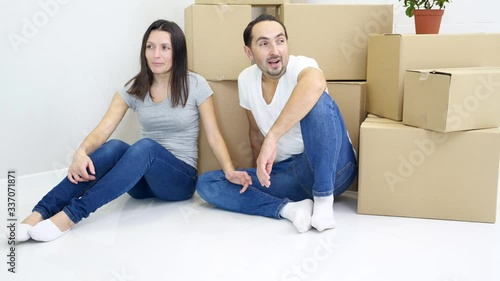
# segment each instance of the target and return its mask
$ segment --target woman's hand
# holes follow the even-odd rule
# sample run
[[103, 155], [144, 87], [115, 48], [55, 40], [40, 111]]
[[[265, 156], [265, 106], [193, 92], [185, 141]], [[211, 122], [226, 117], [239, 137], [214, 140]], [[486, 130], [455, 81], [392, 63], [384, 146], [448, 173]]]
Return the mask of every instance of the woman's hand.
[[105, 115], [97, 126], [83, 141], [79, 148], [73, 156], [73, 160], [68, 170], [68, 180], [76, 185], [80, 182], [87, 182], [95, 179], [95, 169], [92, 161], [88, 155], [92, 153], [101, 146], [102, 146], [115, 130], [125, 115], [125, 114], [128, 109], [128, 105], [118, 92], [115, 92], [110, 105]]
[[87, 182], [95, 179], [95, 169], [92, 161], [88, 155], [84, 152], [79, 150], [74, 154], [72, 163], [68, 170], [68, 180], [76, 185], [80, 182]]
[[240, 194], [241, 193], [245, 192], [248, 187], [248, 186], [252, 184], [252, 180], [251, 178], [246, 171], [237, 171], [236, 170], [229, 172], [225, 173], [225, 176], [227, 180], [234, 184], [241, 185], [244, 187], [240, 190]]

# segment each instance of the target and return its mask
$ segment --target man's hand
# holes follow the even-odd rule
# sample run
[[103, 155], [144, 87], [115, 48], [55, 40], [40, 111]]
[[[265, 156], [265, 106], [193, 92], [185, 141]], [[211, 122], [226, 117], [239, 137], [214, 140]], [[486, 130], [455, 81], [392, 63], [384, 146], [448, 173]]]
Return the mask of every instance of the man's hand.
[[263, 143], [260, 151], [259, 156], [256, 161], [257, 166], [256, 168], [257, 176], [261, 185], [267, 187], [271, 185], [270, 179], [270, 175], [272, 168], [274, 162], [276, 158], [277, 148], [277, 141], [271, 140], [266, 137]]

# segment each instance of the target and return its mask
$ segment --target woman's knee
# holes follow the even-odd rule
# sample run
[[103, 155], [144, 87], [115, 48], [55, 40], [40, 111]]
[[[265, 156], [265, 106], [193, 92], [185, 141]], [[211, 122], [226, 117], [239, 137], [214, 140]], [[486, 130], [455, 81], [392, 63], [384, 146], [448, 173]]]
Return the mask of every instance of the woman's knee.
[[132, 145], [132, 147], [137, 148], [148, 148], [148, 149], [153, 146], [159, 145], [157, 142], [149, 138], [144, 138], [137, 141], [137, 142]]
[[111, 139], [102, 145], [99, 149], [100, 150], [96, 150], [96, 153], [107, 156], [116, 156], [114, 155], [121, 157], [127, 150], [127, 149], [131, 146], [126, 143], [120, 140], [115, 139]]
[[145, 138], [141, 139], [135, 143], [130, 147], [130, 153], [133, 153], [138, 155], [148, 155], [152, 148], [159, 145], [157, 142], [149, 138]]
[[107, 149], [114, 150], [125, 150], [129, 148], [131, 146], [123, 141], [116, 139], [111, 139], [104, 143], [102, 147], [106, 147]]

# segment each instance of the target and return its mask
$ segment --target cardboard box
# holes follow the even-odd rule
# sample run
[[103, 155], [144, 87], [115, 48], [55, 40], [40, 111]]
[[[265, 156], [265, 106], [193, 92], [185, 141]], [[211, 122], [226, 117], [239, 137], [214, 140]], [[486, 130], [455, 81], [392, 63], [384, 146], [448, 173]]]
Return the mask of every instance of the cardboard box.
[[242, 70], [251, 65], [251, 61], [246, 55], [244, 51], [243, 32], [249, 22], [262, 13], [276, 14], [277, 6], [255, 7], [248, 5], [199, 5], [195, 4], [190, 6], [185, 9], [185, 32], [188, 55], [188, 66], [190, 70], [198, 73], [208, 80], [214, 81], [233, 80], [237, 80], [238, 76]]
[[500, 67], [494, 68], [460, 68], [425, 70], [411, 70], [406, 72], [404, 87], [404, 100], [403, 123], [421, 128], [442, 132], [458, 131], [475, 129], [500, 127]]
[[[249, 127], [247, 119], [246, 110], [239, 105], [238, 88], [236, 81], [223, 81], [221, 82], [208, 82], [214, 92], [213, 98], [216, 114], [220, 130], [223, 136], [229, 151], [233, 164], [236, 169], [243, 168], [248, 168], [253, 166], [253, 156], [249, 139]], [[209, 171], [222, 169], [212, 152], [208, 144], [205, 133], [201, 125], [200, 128], [199, 149], [198, 170], [199, 174]]]
[[[328, 82], [327, 84], [330, 96], [335, 100], [341, 112], [354, 148], [356, 151], [359, 159], [359, 134], [360, 126], [366, 117], [365, 103], [366, 89], [366, 82]], [[356, 192], [358, 189], [358, 179], [356, 178], [348, 189]]]
[[497, 193], [499, 178], [500, 148], [500, 128], [446, 133], [440, 133], [403, 125], [402, 123], [385, 119], [368, 117], [361, 126], [358, 204], [358, 213], [367, 214], [456, 220], [494, 223], [496, 219]]
[[500, 66], [500, 57], [498, 53], [500, 46], [500, 34], [470, 34], [462, 35], [458, 34], [438, 35], [411, 35], [387, 34], [385, 35], [370, 35], [368, 42], [367, 83], [367, 111], [376, 115], [399, 121], [403, 118], [403, 88], [405, 71], [411, 69], [446, 68], [462, 67]]
[[289, 37], [289, 54], [307, 56], [315, 59], [324, 73], [327, 80], [366, 80], [366, 67], [368, 34], [377, 33], [391, 33], [393, 29], [393, 5], [357, 5], [321, 4], [283, 4], [281, 10], [280, 19], [286, 27]]
[[362, 123], [365, 119], [367, 115], [365, 107], [366, 87], [366, 82], [328, 82], [327, 85], [330, 95], [336, 102], [341, 112], [354, 148], [359, 156], [359, 130]]
[[238, 5], [280, 5], [291, 0], [195, 0], [195, 4], [215, 4], [219, 5], [223, 4]]
[[226, 6], [212, 5], [192, 5], [185, 9], [185, 30], [187, 45], [189, 69], [198, 73], [208, 80], [218, 81], [223, 80], [236, 80], [240, 72], [247, 67], [251, 65], [251, 61], [247, 58], [243, 50], [243, 31], [247, 25], [251, 21], [252, 13], [251, 6], [247, 5], [230, 5]]

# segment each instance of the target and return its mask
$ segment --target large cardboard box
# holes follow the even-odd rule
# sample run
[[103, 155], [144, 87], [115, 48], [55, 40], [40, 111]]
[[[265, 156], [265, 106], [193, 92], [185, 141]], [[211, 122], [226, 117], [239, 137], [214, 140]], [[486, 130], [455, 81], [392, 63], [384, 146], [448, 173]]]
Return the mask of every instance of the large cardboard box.
[[408, 70], [405, 77], [404, 90], [404, 100], [403, 123], [421, 128], [442, 132], [447, 132], [486, 128], [500, 127], [500, 68], [482, 67], [478, 68], [460, 68], [425, 70]]
[[393, 5], [358, 5], [322, 4], [283, 4], [281, 8], [280, 19], [286, 27], [289, 37], [289, 48], [290, 54], [307, 56], [315, 59], [324, 73], [327, 80], [366, 80], [366, 68], [368, 35], [374, 33], [391, 33], [393, 28]]
[[279, 5], [291, 0], [195, 0], [195, 4], [215, 4], [219, 5], [223, 4], [238, 5]]
[[361, 126], [358, 204], [358, 213], [367, 214], [457, 220], [494, 223], [496, 219], [497, 193], [499, 178], [500, 148], [500, 128], [446, 133], [440, 133], [404, 125], [398, 122], [387, 119], [368, 117]]
[[[366, 82], [328, 82], [327, 84], [330, 96], [335, 100], [341, 112], [354, 148], [359, 156], [359, 134], [360, 126], [366, 117], [365, 103], [366, 89]], [[348, 189], [354, 191], [358, 191], [358, 179], [356, 178]]]
[[[209, 81], [210, 86], [214, 92], [213, 97], [216, 114], [220, 130], [223, 136], [229, 151], [233, 164], [236, 169], [243, 168], [248, 168], [253, 166], [253, 156], [249, 139], [249, 127], [246, 112], [239, 104], [238, 89], [237, 82], [233, 81], [227, 81], [215, 82]], [[203, 129], [200, 125], [198, 172], [201, 174], [207, 171], [222, 169], [217, 161], [210, 148]]]
[[251, 65], [251, 61], [246, 56], [243, 49], [243, 31], [252, 18], [252, 10], [250, 5], [192, 5], [185, 9], [185, 30], [187, 45], [189, 69], [202, 75], [208, 80], [218, 81], [223, 80], [236, 80], [240, 72], [247, 67]]
[[376, 115], [399, 121], [403, 118], [403, 88], [405, 71], [411, 69], [448, 68], [461, 67], [500, 66], [500, 57], [497, 52], [500, 48], [500, 34], [476, 34], [418, 35], [384, 34], [386, 35], [370, 35], [368, 41], [367, 84], [367, 111]]

